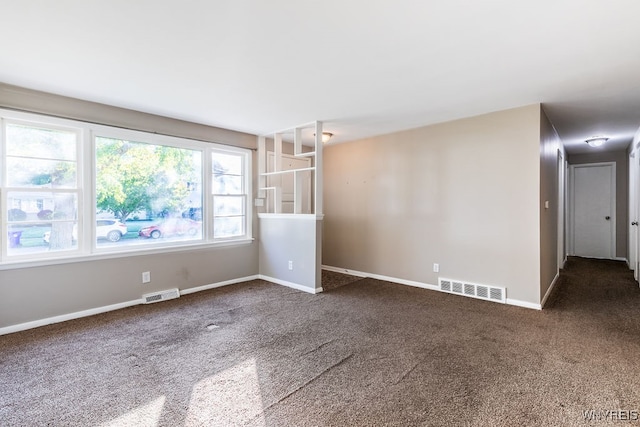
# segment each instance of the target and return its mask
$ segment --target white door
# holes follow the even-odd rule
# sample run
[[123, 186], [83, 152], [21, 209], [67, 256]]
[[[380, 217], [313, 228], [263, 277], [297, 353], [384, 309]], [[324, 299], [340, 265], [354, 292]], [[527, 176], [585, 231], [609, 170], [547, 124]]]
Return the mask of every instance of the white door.
[[611, 259], [615, 258], [615, 163], [600, 163], [596, 164], [571, 165], [571, 189], [572, 211], [571, 221], [572, 253], [577, 256]]
[[638, 234], [638, 219], [640, 211], [639, 207], [640, 199], [640, 184], [638, 181], [640, 178], [640, 152], [636, 150], [630, 155], [629, 164], [630, 168], [629, 173], [629, 219], [630, 223], [629, 230], [629, 267], [634, 270], [634, 276], [637, 281], [638, 279], [640, 265], [639, 261], [640, 253]]

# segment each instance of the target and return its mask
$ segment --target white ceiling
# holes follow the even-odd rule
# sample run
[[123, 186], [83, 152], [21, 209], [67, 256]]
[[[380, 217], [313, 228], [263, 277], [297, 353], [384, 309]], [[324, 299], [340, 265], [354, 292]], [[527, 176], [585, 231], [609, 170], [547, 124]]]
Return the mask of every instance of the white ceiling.
[[509, 108], [542, 102], [570, 152], [591, 151], [583, 139], [600, 133], [611, 137], [608, 149], [625, 148], [640, 125], [640, 2], [636, 0], [482, 0], [269, 0], [109, 0], [0, 0], [0, 82], [256, 134], [264, 134], [316, 120], [326, 121], [325, 130], [335, 133], [333, 142], [342, 142]]

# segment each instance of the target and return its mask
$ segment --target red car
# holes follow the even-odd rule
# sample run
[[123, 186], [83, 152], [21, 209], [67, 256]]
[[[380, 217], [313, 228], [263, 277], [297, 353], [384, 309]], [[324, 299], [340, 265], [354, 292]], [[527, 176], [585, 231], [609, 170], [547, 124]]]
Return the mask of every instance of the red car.
[[201, 222], [196, 221], [184, 218], [170, 218], [158, 223], [157, 224], [142, 228], [138, 233], [140, 237], [151, 238], [156, 239], [161, 237], [180, 236], [186, 235], [193, 237], [197, 235], [201, 232], [202, 226]]

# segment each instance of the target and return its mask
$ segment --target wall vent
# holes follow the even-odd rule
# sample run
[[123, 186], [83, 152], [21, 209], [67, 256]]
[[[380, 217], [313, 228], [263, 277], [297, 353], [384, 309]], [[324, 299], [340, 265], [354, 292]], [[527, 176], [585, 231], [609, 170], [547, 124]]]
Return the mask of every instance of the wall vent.
[[506, 303], [506, 288], [471, 283], [443, 278], [439, 278], [439, 290], [446, 292], [481, 299], [497, 302]]
[[162, 291], [146, 294], [143, 295], [143, 299], [145, 304], [147, 304], [166, 300], [180, 298], [180, 293], [178, 289], [174, 288], [175, 289], [170, 289]]

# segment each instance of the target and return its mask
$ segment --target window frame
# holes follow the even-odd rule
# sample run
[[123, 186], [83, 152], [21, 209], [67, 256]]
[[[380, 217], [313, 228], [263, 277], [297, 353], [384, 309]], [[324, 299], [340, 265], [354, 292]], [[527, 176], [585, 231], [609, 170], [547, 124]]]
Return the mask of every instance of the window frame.
[[[80, 255], [81, 251], [81, 245], [79, 239], [75, 246], [69, 249], [51, 252], [42, 251], [24, 255], [16, 254], [9, 254], [8, 233], [11, 223], [8, 218], [7, 210], [9, 206], [9, 196], [13, 193], [31, 193], [74, 194], [76, 198], [77, 217], [75, 221], [79, 229], [83, 222], [82, 207], [83, 199], [83, 186], [85, 175], [84, 151], [86, 131], [72, 122], [67, 120], [23, 113], [8, 114], [5, 110], [0, 110], [0, 229], [0, 265], [13, 261], [28, 261], [46, 258], [54, 260], [60, 258]], [[35, 187], [21, 187], [9, 186], [7, 178], [7, 154], [6, 127], [13, 124], [20, 126], [68, 132], [76, 134], [76, 145], [75, 156], [76, 172], [75, 187], [69, 188]], [[57, 221], [51, 220], [52, 224]]]
[[[203, 183], [207, 173], [204, 168], [206, 154], [208, 147], [204, 147], [203, 143], [164, 135], [150, 134], [140, 131], [121, 129], [114, 129], [107, 126], [92, 125], [91, 130], [91, 146], [92, 172], [91, 195], [92, 200], [91, 207], [91, 218], [97, 219], [97, 194], [96, 190], [97, 176], [96, 152], [97, 148], [96, 139], [100, 137], [110, 139], [120, 139], [135, 143], [140, 143], [159, 146], [165, 146], [197, 151], [201, 153], [202, 164], [200, 174], [200, 178]], [[208, 240], [207, 229], [208, 225], [203, 216], [202, 231], [202, 238], [183, 241], [149, 241], [139, 245], [133, 244], [117, 248], [116, 246], [108, 247], [99, 246], [95, 234], [91, 239], [92, 252], [105, 253], [125, 251], [136, 251], [136, 248], [150, 248], [163, 247], [168, 248], [186, 245], [206, 244]], [[86, 226], [95, 233], [95, 228], [88, 225]], [[205, 211], [204, 200], [203, 196], [203, 212]]]
[[[0, 231], [0, 270], [14, 268], [128, 256], [181, 251], [250, 243], [254, 240], [252, 233], [253, 209], [252, 202], [252, 156], [251, 149], [194, 139], [123, 128], [54, 117], [40, 114], [0, 109]], [[96, 137], [111, 138], [199, 151], [201, 156], [202, 210], [202, 238], [195, 240], [173, 241], [158, 241], [153, 243], [103, 247], [97, 245], [95, 223], [97, 212], [96, 175], [97, 171], [96, 152]], [[77, 173], [77, 185], [75, 189], [59, 189], [63, 192], [75, 191], [78, 203], [77, 212], [78, 241], [74, 249], [52, 252], [39, 252], [32, 254], [9, 254], [8, 196], [16, 187], [6, 187], [7, 148], [5, 138], [5, 123], [17, 123], [21, 125], [78, 132], [76, 157]], [[212, 189], [213, 173], [211, 161], [212, 153], [219, 151], [242, 154], [243, 160], [244, 235], [227, 238], [214, 238], [214, 219]], [[50, 192], [51, 188], [34, 188], [29, 191]]]
[[[251, 189], [251, 157], [249, 153], [245, 151], [236, 150], [231, 147], [217, 148], [217, 147], [210, 150], [208, 157], [210, 162], [209, 167], [211, 174], [209, 195], [211, 218], [212, 216], [211, 238], [217, 241], [223, 241], [236, 240], [244, 236], [234, 236], [223, 238], [216, 238], [214, 234], [216, 217], [221, 218], [236, 217], [240, 216], [244, 218], [243, 223], [244, 235], [250, 232], [249, 227], [251, 227], [249, 206], [251, 205], [250, 201]], [[233, 154], [241, 157], [242, 163], [242, 173], [241, 178], [243, 190], [239, 194], [219, 193], [214, 193], [213, 181], [215, 178], [213, 171], [213, 156], [216, 152], [225, 155]], [[215, 209], [215, 197], [224, 197], [239, 198], [243, 200], [243, 211], [242, 215], [222, 215], [216, 216]], [[238, 175], [227, 174], [231, 176], [236, 176]]]

